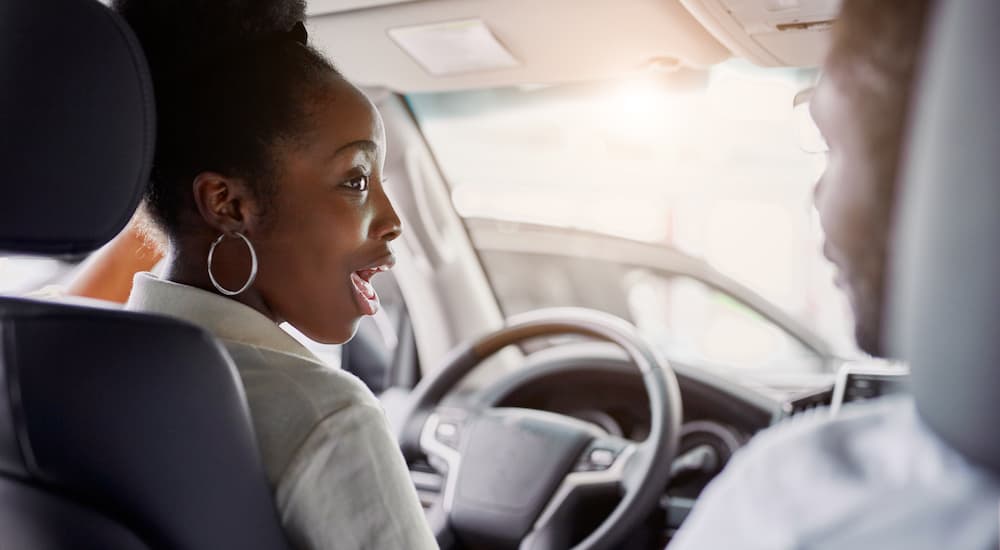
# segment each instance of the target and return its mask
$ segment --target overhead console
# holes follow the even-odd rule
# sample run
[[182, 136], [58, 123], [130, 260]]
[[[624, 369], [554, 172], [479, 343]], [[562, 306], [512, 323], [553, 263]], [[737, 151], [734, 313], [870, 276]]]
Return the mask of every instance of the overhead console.
[[377, 7], [408, 2], [414, 0], [309, 0], [307, 4], [307, 15], [311, 17], [319, 15], [338, 13]]
[[687, 9], [716, 39], [735, 54], [761, 66], [781, 66], [808, 67], [821, 65], [828, 47], [830, 27], [838, 14], [841, 0], [679, 0]]

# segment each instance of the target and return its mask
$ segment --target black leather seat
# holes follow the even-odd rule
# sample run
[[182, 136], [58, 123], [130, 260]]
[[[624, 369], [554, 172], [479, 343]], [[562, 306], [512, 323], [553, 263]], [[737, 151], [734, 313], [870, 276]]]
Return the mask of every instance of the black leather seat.
[[1000, 115], [995, 103], [1000, 95], [1000, 65], [994, 56], [1000, 49], [1000, 4], [994, 0], [969, 0], [961, 2], [941, 2], [930, 26], [929, 47], [914, 112], [911, 143], [908, 148], [895, 246], [900, 251], [893, 267], [888, 349], [911, 362], [913, 391], [921, 418], [943, 439], [972, 462], [1000, 476], [1000, 439], [996, 425], [1000, 417], [1000, 194]]
[[[220, 345], [206, 332], [182, 322], [159, 317], [0, 296], [0, 548], [16, 550], [72, 549], [285, 549], [286, 545], [265, 477], [236, 370]], [[121, 230], [134, 211], [148, 176], [153, 152], [154, 124], [153, 96], [145, 62], [132, 33], [116, 15], [94, 0], [4, 0], [0, 5], [0, 252], [24, 254], [80, 253], [97, 248]]]

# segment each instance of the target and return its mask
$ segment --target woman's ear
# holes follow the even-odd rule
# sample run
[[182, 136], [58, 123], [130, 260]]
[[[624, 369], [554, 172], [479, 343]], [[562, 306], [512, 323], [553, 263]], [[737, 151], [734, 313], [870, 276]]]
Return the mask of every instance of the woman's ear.
[[201, 216], [208, 225], [220, 233], [244, 232], [248, 225], [252, 225], [250, 218], [255, 212], [254, 197], [245, 181], [239, 178], [232, 178], [213, 172], [202, 172], [196, 176], [193, 182], [193, 193], [198, 210]]

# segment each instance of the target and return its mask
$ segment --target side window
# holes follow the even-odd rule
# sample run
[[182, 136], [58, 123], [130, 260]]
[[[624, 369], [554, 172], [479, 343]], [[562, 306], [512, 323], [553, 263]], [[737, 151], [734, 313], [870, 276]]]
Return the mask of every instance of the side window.
[[15, 295], [32, 292], [43, 291], [48, 285], [57, 285], [70, 274], [75, 266], [74, 262], [65, 262], [48, 258], [24, 257], [0, 257], [0, 294], [6, 294]]

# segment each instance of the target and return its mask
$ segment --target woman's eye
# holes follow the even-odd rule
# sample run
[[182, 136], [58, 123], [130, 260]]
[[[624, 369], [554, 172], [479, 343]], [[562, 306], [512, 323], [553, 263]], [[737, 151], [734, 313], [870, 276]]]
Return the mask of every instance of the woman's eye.
[[367, 191], [369, 186], [369, 176], [365, 175], [361, 175], [363, 176], [358, 176], [349, 180], [343, 184], [346, 187], [353, 190], [363, 192]]

